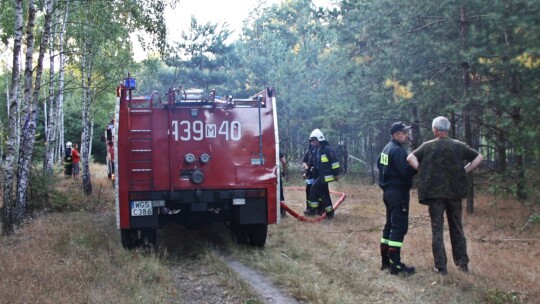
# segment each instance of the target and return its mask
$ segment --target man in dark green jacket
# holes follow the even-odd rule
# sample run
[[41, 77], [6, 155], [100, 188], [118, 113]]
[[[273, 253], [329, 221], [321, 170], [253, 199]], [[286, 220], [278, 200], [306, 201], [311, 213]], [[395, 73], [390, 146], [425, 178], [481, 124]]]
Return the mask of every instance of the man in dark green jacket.
[[[464, 143], [448, 137], [448, 132], [450, 128], [450, 122], [446, 117], [440, 116], [433, 120], [432, 129], [435, 139], [425, 142], [408, 156], [407, 161], [414, 168], [418, 170], [419, 179], [418, 184], [418, 194], [420, 203], [428, 205], [431, 222], [432, 234], [432, 247], [435, 263], [435, 270], [442, 274], [447, 274], [447, 260], [443, 235], [444, 215], [446, 211], [448, 222], [454, 263], [462, 272], [468, 272], [468, 265], [469, 259], [467, 253], [466, 241], [462, 223], [462, 199], [467, 196], [468, 184], [466, 174], [481, 164], [483, 158], [481, 154]], [[465, 166], [464, 161], [468, 162]]]

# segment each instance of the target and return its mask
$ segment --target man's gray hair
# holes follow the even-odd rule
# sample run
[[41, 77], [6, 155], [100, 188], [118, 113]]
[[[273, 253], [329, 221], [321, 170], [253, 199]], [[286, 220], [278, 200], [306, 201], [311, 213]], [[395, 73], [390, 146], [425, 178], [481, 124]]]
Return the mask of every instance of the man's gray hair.
[[439, 116], [434, 119], [432, 123], [432, 128], [434, 128], [438, 130], [439, 131], [449, 131], [450, 127], [450, 122], [447, 118], [443, 116]]

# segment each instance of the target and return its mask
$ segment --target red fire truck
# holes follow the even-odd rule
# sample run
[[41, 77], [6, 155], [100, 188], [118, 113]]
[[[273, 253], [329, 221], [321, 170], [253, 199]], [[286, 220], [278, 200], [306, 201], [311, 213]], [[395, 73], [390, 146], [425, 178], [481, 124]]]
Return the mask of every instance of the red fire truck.
[[121, 232], [121, 242], [126, 249], [141, 245], [155, 245], [157, 238], [157, 230], [168, 222], [175, 222], [189, 228], [198, 228], [214, 222], [223, 222], [231, 228], [238, 243], [262, 246], [266, 243], [268, 225], [279, 223], [278, 135], [274, 90], [269, 88], [246, 99], [216, 96], [215, 92], [206, 95], [200, 90], [171, 89], [163, 96], [155, 92], [147, 97], [133, 97], [132, 92], [135, 88], [135, 81], [131, 78], [117, 88], [117, 103], [114, 124], [114, 148], [117, 225]]

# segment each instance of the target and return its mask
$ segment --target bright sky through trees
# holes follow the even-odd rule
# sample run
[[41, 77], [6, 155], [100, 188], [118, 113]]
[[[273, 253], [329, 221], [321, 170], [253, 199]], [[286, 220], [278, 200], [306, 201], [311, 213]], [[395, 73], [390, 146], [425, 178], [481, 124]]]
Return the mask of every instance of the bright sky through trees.
[[[249, 13], [257, 6], [257, 0], [236, 0], [232, 1], [220, 0], [182, 0], [176, 6], [174, 10], [168, 8], [166, 15], [169, 39], [173, 41], [180, 36], [181, 31], [185, 30], [190, 21], [191, 16], [195, 16], [199, 23], [203, 23], [212, 22], [221, 25], [227, 22], [229, 30], [233, 31], [232, 38], [236, 39], [241, 32], [244, 20], [249, 17]], [[135, 58], [138, 62], [146, 56], [138, 43], [134, 37]], [[313, 3], [317, 6], [322, 6], [327, 7], [331, 5], [332, 0], [314, 0]], [[273, 4], [277, 4], [285, 0], [265, 0], [266, 6], [270, 6]]]

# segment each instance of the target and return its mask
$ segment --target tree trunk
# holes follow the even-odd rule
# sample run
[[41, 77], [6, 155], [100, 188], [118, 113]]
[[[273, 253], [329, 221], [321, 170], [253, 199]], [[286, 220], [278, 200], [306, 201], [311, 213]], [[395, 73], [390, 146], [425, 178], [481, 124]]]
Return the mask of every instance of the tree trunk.
[[[45, 99], [44, 104], [44, 113], [45, 143], [45, 150], [43, 162], [43, 170], [44, 174], [51, 176], [53, 173], [54, 153], [57, 127], [56, 129], [57, 121], [57, 107], [55, 95], [55, 57], [54, 53], [55, 35], [58, 24], [54, 24], [54, 30], [51, 34], [49, 49], [49, 60], [50, 64], [49, 75], [49, 91], [48, 98]], [[49, 111], [47, 111], [47, 106], [49, 106]]]
[[17, 170], [17, 178], [16, 211], [14, 215], [14, 222], [17, 224], [21, 222], [26, 208], [26, 192], [28, 185], [28, 169], [32, 154], [26, 149], [29, 147], [28, 142], [33, 135], [29, 135], [30, 129], [30, 113], [32, 92], [33, 74], [34, 31], [36, 9], [35, 8], [34, 0], [28, 0], [28, 15], [26, 33], [26, 40], [27, 46], [26, 53], [24, 78], [25, 76], [24, 88], [23, 105], [21, 111], [21, 116], [23, 119], [21, 129], [19, 154]]
[[[26, 210], [26, 206], [28, 183], [32, 161], [32, 156], [34, 147], [37, 122], [39, 94], [41, 85], [41, 80], [43, 69], [43, 62], [49, 39], [52, 7], [52, 0], [47, 0], [45, 3], [46, 9], [43, 32], [35, 74], [35, 82], [32, 94], [32, 99], [30, 103], [31, 107], [25, 123], [25, 127], [21, 135], [22, 139], [20, 153], [19, 164], [17, 176], [17, 206], [16, 223], [20, 223], [24, 217]], [[28, 4], [34, 6], [32, 0]]]
[[418, 108], [415, 102], [413, 100], [411, 110], [413, 126], [412, 131], [412, 135], [411, 146], [413, 150], [419, 147], [421, 141], [420, 140], [420, 128], [419, 124], [420, 122], [418, 116]]
[[[470, 84], [469, 63], [465, 61], [462, 62], [463, 84], [463, 100], [464, 104], [463, 109], [464, 131], [465, 141], [468, 145], [473, 146], [470, 116], [471, 108], [469, 105], [469, 96]], [[467, 214], [474, 214], [474, 184], [473, 173], [469, 172], [467, 176], [469, 187], [467, 199]], [[465, 6], [461, 6], [461, 35], [463, 52], [466, 52], [468, 48], [467, 37], [467, 18]]]
[[82, 89], [83, 93], [82, 104], [82, 119], [83, 127], [81, 137], [81, 152], [82, 174], [83, 190], [86, 195], [90, 195], [92, 191], [91, 177], [89, 171], [89, 161], [90, 129], [90, 109], [92, 97], [91, 88], [92, 80], [91, 82], [92, 69], [91, 65], [92, 57], [87, 50], [91, 48], [84, 48], [86, 49], [83, 53], [81, 60], [82, 74]]
[[20, 80], [20, 68], [19, 70], [23, 28], [23, 17], [22, 0], [17, 0], [15, 10], [13, 60], [8, 103], [8, 136], [6, 144], [6, 152], [4, 166], [4, 183], [3, 196], [2, 219], [2, 230], [5, 235], [11, 235], [14, 231], [13, 225], [14, 223], [13, 216], [14, 202], [12, 193], [14, 180], [15, 148], [17, 138], [16, 133], [17, 127], [18, 105], [18, 91]]
[[58, 131], [59, 138], [58, 145], [58, 156], [57, 161], [63, 162], [64, 140], [64, 113], [63, 109], [64, 105], [63, 103], [65, 80], [64, 82], [65, 66], [66, 57], [64, 53], [64, 48], [65, 40], [64, 36], [66, 32], [66, 26], [68, 21], [69, 11], [69, 2], [66, 2], [65, 7], [64, 15], [62, 19], [62, 28], [59, 34], [59, 43], [58, 47], [59, 59], [58, 91], [57, 97], [58, 115], [59, 120]]

